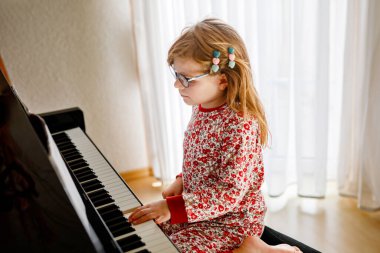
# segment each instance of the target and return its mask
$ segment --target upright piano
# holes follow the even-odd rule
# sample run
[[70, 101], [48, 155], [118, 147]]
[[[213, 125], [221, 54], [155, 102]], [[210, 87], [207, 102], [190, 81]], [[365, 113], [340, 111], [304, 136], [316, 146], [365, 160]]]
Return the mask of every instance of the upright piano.
[[134, 209], [142, 204], [136, 196], [86, 134], [83, 113], [77, 108], [37, 116], [29, 113], [13, 89], [0, 71], [0, 252], [166, 252], [178, 252], [177, 248], [153, 221], [147, 222], [136, 226], [129, 223], [126, 217]]

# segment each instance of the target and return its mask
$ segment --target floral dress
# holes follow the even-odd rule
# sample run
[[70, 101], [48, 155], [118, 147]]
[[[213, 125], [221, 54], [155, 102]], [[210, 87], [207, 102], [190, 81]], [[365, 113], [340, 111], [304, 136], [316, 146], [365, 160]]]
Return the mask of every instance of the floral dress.
[[185, 132], [184, 147], [183, 169], [181, 175], [183, 179], [183, 195], [168, 197], [167, 201], [171, 215], [171, 220], [162, 224], [163, 230], [182, 252], [227, 252], [239, 246], [247, 235], [261, 236], [264, 226], [263, 222], [266, 210], [265, 202], [260, 189], [263, 181], [264, 173], [258, 121], [253, 117], [244, 118], [241, 113], [235, 112], [226, 105], [215, 108], [207, 109], [200, 106], [194, 107], [192, 117]]

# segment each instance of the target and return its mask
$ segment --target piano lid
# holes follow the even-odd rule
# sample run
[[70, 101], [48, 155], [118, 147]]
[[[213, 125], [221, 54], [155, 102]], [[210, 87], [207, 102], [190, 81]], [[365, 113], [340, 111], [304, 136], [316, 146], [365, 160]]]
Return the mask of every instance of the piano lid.
[[4, 76], [0, 70], [0, 225], [0, 252], [98, 252], [102, 249], [86, 217], [83, 203], [66, 169], [60, 169], [64, 164], [56, 153], [57, 149], [53, 145], [50, 134], [42, 120], [36, 116], [29, 114], [22, 105], [15, 92], [8, 84]]

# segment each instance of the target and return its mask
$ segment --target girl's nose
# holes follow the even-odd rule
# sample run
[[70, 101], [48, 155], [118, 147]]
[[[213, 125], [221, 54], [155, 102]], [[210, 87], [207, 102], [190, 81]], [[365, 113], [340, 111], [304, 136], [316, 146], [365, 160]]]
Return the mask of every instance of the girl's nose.
[[174, 87], [180, 90], [184, 89], [183, 85], [182, 85], [178, 79], [177, 78], [174, 84]]

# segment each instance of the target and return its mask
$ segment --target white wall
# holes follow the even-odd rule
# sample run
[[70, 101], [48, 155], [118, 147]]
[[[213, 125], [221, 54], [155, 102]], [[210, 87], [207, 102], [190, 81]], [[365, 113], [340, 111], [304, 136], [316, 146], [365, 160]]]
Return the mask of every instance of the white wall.
[[33, 0], [1, 0], [0, 5], [0, 51], [11, 79], [21, 98], [33, 114], [78, 106], [84, 111], [88, 134], [116, 169], [122, 171], [145, 167], [149, 166], [147, 156], [143, 120], [132, 30], [129, 0], [102, 1], [74, 0], [69, 1]]

